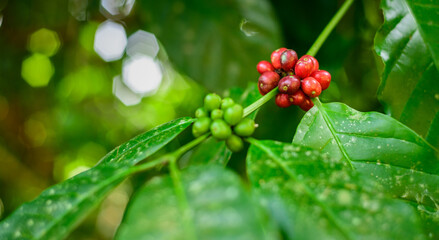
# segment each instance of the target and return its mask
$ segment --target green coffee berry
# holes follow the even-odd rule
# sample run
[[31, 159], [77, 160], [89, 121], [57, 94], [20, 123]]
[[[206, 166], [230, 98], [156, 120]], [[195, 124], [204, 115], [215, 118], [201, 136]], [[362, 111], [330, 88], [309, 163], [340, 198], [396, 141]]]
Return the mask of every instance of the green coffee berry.
[[206, 108], [200, 107], [202, 108], [198, 108], [195, 112], [195, 117], [198, 118], [204, 117], [208, 117], [208, 112], [204, 109]]
[[212, 136], [218, 140], [224, 140], [228, 138], [232, 133], [231, 127], [222, 119], [215, 119], [210, 126], [210, 130], [212, 134]]
[[212, 109], [211, 115], [211, 119], [222, 119], [223, 115], [223, 111], [219, 109], [214, 109], [213, 111]]
[[238, 152], [242, 150], [244, 146], [243, 140], [238, 136], [233, 134], [228, 138], [227, 138], [225, 142], [226, 142], [226, 146], [233, 152]]
[[208, 132], [210, 128], [211, 123], [211, 119], [207, 117], [200, 117], [202, 118], [198, 118], [193, 125], [192, 130], [193, 135], [196, 137], [198, 137]]
[[207, 94], [204, 99], [204, 107], [207, 111], [211, 111], [215, 109], [219, 109], [221, 104], [221, 97], [218, 95], [214, 93], [209, 93], [211, 94]]
[[234, 128], [234, 132], [239, 136], [244, 137], [248, 137], [252, 135], [254, 133], [255, 129], [255, 121], [249, 118], [243, 118]]
[[222, 101], [221, 105], [221, 109], [223, 109], [223, 110], [234, 105], [234, 101], [233, 99], [228, 97], [229, 98], [224, 98]]
[[238, 104], [234, 104], [234, 105], [224, 110], [224, 120], [229, 124], [233, 126], [234, 125], [241, 121], [243, 114], [243, 110], [242, 106]]

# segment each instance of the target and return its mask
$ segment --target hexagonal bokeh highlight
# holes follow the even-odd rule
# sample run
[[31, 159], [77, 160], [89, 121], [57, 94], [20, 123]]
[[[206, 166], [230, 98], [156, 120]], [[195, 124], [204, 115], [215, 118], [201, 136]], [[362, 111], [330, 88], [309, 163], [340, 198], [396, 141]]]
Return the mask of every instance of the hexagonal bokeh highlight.
[[41, 87], [46, 86], [49, 82], [54, 73], [54, 68], [50, 60], [46, 55], [36, 53], [24, 60], [22, 64], [21, 74], [23, 78], [30, 86], [35, 87]]
[[132, 57], [138, 54], [146, 55], [154, 58], [158, 53], [159, 49], [160, 48], [157, 40], [154, 34], [142, 30], [138, 30], [128, 38], [128, 42], [126, 51], [128, 55]]
[[48, 56], [53, 56], [58, 51], [61, 44], [57, 33], [54, 31], [44, 28], [42, 28], [31, 34], [30, 38], [29, 39], [28, 48], [31, 52], [38, 53]]
[[113, 78], [113, 93], [124, 105], [129, 106], [140, 104], [142, 97], [138, 95], [132, 91], [123, 83], [121, 77], [117, 76]]
[[163, 73], [160, 64], [153, 59], [152, 57], [143, 55], [136, 55], [136, 56], [128, 58], [124, 60], [123, 65], [122, 74], [124, 83], [135, 93], [140, 94], [144, 96], [153, 94], [159, 87], [162, 81]]
[[125, 48], [127, 44], [127, 40], [126, 33], [124, 27], [120, 24], [116, 23], [112, 21], [106, 21], [101, 23], [98, 28], [95, 34], [94, 45], [94, 50], [103, 60], [108, 62], [113, 61], [119, 60], [123, 56]]
[[108, 18], [119, 19], [128, 16], [134, 6], [135, 0], [101, 0], [100, 8], [100, 12], [105, 16]]

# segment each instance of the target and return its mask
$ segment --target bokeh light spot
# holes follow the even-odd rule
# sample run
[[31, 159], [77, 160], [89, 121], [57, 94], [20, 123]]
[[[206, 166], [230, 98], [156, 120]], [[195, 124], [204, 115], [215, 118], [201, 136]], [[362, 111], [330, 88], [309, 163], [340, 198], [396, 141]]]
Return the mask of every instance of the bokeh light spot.
[[113, 80], [113, 93], [123, 104], [127, 106], [131, 106], [139, 104], [141, 102], [142, 96], [140, 96], [135, 93], [128, 88], [122, 81], [120, 76], [116, 76]]
[[22, 64], [21, 74], [23, 78], [30, 86], [35, 87], [39, 87], [46, 86], [49, 82], [54, 73], [54, 68], [50, 60], [47, 56], [40, 54], [36, 53], [24, 60]]
[[108, 18], [113, 18], [118, 19], [128, 16], [131, 11], [134, 5], [135, 1], [136, 0], [101, 0], [100, 10], [102, 14]]
[[80, 31], [79, 36], [79, 42], [83, 48], [84, 47], [87, 51], [92, 52], [93, 52], [94, 48], [94, 42], [95, 34], [99, 25], [97, 22], [89, 22], [83, 26]]
[[103, 60], [108, 62], [118, 60], [123, 56], [125, 48], [127, 44], [127, 40], [126, 33], [124, 27], [120, 24], [110, 21], [105, 21], [99, 26], [96, 32], [94, 42], [94, 48], [96, 52]]
[[154, 34], [141, 30], [139, 30], [133, 34], [128, 38], [128, 42], [126, 51], [128, 55], [132, 57], [138, 54], [146, 55], [155, 58], [159, 50], [159, 45], [157, 40]]
[[46, 128], [42, 122], [32, 118], [28, 120], [27, 120], [24, 125], [24, 131], [32, 146], [34, 147], [38, 147], [43, 145], [47, 137], [47, 133]]
[[122, 75], [123, 73], [123, 80], [128, 87], [134, 92], [140, 94], [144, 96], [153, 94], [158, 88], [162, 80], [163, 75], [162, 70], [158, 62], [155, 61], [152, 57], [143, 55], [136, 55], [136, 56], [126, 59], [123, 64]]
[[60, 41], [57, 33], [51, 30], [44, 28], [42, 28], [32, 34], [30, 37], [28, 46], [30, 51], [37, 53], [43, 54], [47, 56], [53, 56], [58, 50], [60, 46]]

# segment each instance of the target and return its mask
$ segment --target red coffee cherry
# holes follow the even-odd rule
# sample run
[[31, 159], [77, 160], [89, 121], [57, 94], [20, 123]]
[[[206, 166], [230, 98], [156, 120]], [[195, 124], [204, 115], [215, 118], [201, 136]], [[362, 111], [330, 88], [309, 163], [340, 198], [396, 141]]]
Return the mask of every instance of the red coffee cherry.
[[293, 75], [294, 76], [288, 76], [284, 77], [279, 81], [278, 86], [279, 92], [288, 94], [292, 94], [296, 92], [300, 87], [301, 83], [299, 78], [298, 77]]
[[280, 77], [277, 73], [273, 72], [264, 72], [259, 78], [258, 82], [258, 86], [259, 92], [263, 95], [267, 94], [269, 92], [277, 86], [279, 81]]
[[289, 96], [289, 100], [292, 104], [297, 106], [301, 105], [304, 101], [306, 97], [302, 90], [299, 89], [299, 90], [294, 93], [290, 95]]
[[311, 77], [308, 77], [302, 80], [302, 82], [301, 87], [304, 93], [310, 97], [316, 97], [320, 95], [322, 91], [322, 88], [320, 84], [315, 78]]
[[313, 57], [308, 55], [310, 57], [314, 64], [314, 69], [313, 67], [312, 73], [313, 73], [319, 70], [319, 63], [316, 58]]
[[295, 65], [298, 60], [298, 58], [297, 53], [293, 50], [292, 50], [289, 49], [282, 52], [280, 60], [282, 69], [287, 72], [292, 70], [293, 68], [294, 70]]
[[302, 110], [307, 111], [311, 109], [314, 105], [314, 104], [309, 97], [305, 96], [305, 98], [302, 104], [298, 106], [302, 109]]
[[273, 66], [270, 62], [266, 61], [260, 61], [257, 65], [257, 71], [261, 74], [268, 71], [273, 72], [275, 70]]
[[[318, 69], [318, 63], [316, 59], [311, 56], [308, 55], [304, 55], [298, 60], [295, 66], [295, 74], [301, 78], [305, 78], [311, 75], [314, 71]], [[315, 68], [315, 66], [317, 63], [317, 68]]]
[[275, 69], [280, 69], [281, 67], [281, 54], [286, 50], [288, 50], [285, 48], [280, 48], [272, 52], [271, 57], [271, 62]]
[[276, 105], [282, 108], [285, 108], [291, 106], [291, 104], [289, 100], [288, 94], [280, 93], [279, 92], [276, 96], [275, 101]]
[[331, 81], [331, 77], [330, 73], [324, 70], [319, 70], [315, 72], [310, 76], [313, 77], [320, 83], [322, 90], [326, 90], [329, 86]]

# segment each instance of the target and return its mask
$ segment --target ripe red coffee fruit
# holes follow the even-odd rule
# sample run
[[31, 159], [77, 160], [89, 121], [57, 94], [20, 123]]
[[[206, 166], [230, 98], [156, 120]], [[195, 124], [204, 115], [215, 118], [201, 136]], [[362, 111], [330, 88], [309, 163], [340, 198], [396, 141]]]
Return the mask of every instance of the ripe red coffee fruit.
[[302, 109], [302, 110], [307, 111], [311, 109], [314, 105], [314, 104], [309, 97], [305, 96], [305, 98], [302, 104], [298, 106]]
[[280, 69], [282, 65], [281, 64], [281, 54], [286, 50], [288, 50], [285, 48], [280, 48], [272, 52], [271, 57], [271, 62], [275, 69]]
[[262, 73], [270, 71], [272, 72], [276, 70], [274, 68], [273, 66], [270, 62], [266, 61], [260, 61], [257, 65], [257, 70], [260, 74], [264, 74]]
[[290, 95], [289, 96], [289, 100], [293, 105], [297, 105], [297, 106], [301, 105], [304, 101], [306, 97], [302, 90], [299, 89], [299, 90], [294, 93]]
[[277, 86], [279, 81], [280, 77], [277, 73], [273, 72], [264, 72], [259, 78], [258, 82], [258, 86], [259, 92], [263, 95], [264, 95], [269, 92]]
[[288, 94], [280, 93], [279, 92], [276, 96], [275, 101], [276, 105], [282, 108], [285, 108], [291, 106], [291, 103], [290, 103]]
[[293, 50], [288, 49], [282, 52], [280, 60], [282, 69], [287, 72], [293, 70], [298, 59], [297, 53]]
[[324, 70], [319, 70], [315, 72], [310, 76], [316, 79], [320, 84], [323, 91], [329, 87], [331, 81], [331, 77], [330, 73]]
[[296, 92], [300, 87], [301, 83], [299, 78], [297, 76], [293, 75], [294, 76], [286, 76], [281, 79], [278, 84], [278, 86], [279, 92], [288, 94], [292, 94]]
[[295, 66], [295, 74], [301, 78], [305, 78], [309, 76], [315, 71], [318, 69], [319, 65], [318, 66], [318, 61], [313, 57], [308, 55], [304, 55], [298, 60]]
[[320, 84], [315, 78], [311, 77], [306, 77], [308, 78], [303, 79], [301, 85], [301, 87], [303, 91], [307, 96], [312, 97], [316, 97], [320, 95], [322, 91], [322, 88]]
[[312, 72], [313, 73], [319, 70], [319, 63], [316, 58], [313, 57], [308, 55], [311, 59], [313, 62], [314, 66]]

